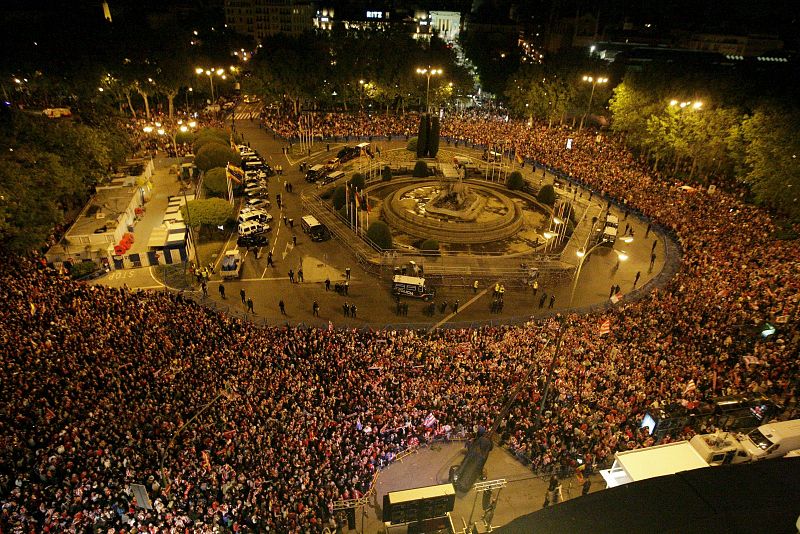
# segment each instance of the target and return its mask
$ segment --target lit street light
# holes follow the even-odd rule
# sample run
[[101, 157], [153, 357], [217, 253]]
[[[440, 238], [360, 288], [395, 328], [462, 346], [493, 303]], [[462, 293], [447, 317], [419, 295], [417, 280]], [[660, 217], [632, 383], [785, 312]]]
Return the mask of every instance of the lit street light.
[[430, 80], [431, 76], [443, 74], [443, 70], [439, 68], [432, 68], [430, 65], [426, 68], [417, 68], [416, 71], [418, 74], [425, 75], [427, 79], [426, 96], [426, 111], [430, 113], [429, 104], [429, 98]]
[[213, 78], [214, 75], [220, 76], [223, 80], [226, 79], [225, 70], [221, 68], [216, 68], [205, 69], [201, 67], [197, 67], [195, 70], [196, 74], [200, 75], [204, 74], [208, 76], [209, 78], [211, 90], [211, 98], [212, 104], [215, 100]]
[[593, 96], [595, 90], [596, 84], [604, 84], [608, 82], [608, 78], [603, 77], [583, 76], [583, 81], [586, 82], [591, 83], [592, 85], [591, 91], [586, 113], [582, 117], [580, 124], [579, 129], [583, 128], [585, 117], [590, 113]]

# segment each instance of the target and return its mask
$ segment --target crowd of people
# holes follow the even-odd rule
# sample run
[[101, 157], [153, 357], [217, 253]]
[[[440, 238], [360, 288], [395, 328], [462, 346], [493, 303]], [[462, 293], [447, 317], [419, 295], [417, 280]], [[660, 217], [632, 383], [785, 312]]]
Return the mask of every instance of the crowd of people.
[[[27, 259], [8, 260], [0, 270], [0, 339], [4, 347], [0, 417], [0, 531], [17, 532], [145, 532], [210, 532], [219, 529], [243, 532], [318, 532], [336, 522], [332, 503], [367, 493], [375, 475], [406, 448], [433, 440], [473, 435], [478, 427], [491, 428], [511, 389], [533, 369], [533, 375], [498, 428], [498, 440], [536, 471], [607, 462], [616, 451], [653, 444], [653, 438], [639, 426], [646, 411], [673, 405], [691, 408], [722, 394], [760, 393], [785, 406], [795, 406], [800, 372], [797, 320], [800, 284], [798, 241], [775, 241], [770, 214], [721, 191], [688, 193], [650, 173], [612, 139], [587, 132], [564, 131], [476, 115], [444, 120], [441, 132], [456, 141], [485, 144], [508, 138], [524, 156], [563, 170], [596, 192], [616, 199], [675, 232], [684, 250], [680, 272], [663, 288], [599, 314], [556, 317], [526, 324], [431, 332], [263, 328], [209, 310], [172, 294], [118, 290], [72, 282]], [[333, 116], [326, 120], [335, 135], [400, 133], [412, 119], [402, 118], [373, 132], [369, 121]], [[545, 413], [537, 414], [558, 336], [561, 342]], [[131, 483], [145, 484], [154, 509], [136, 507]], [[779, 327], [774, 335], [757, 339], [748, 328], [768, 320]], [[566, 136], [573, 137], [573, 149], [564, 150]], [[607, 319], [610, 333], [598, 332]]]

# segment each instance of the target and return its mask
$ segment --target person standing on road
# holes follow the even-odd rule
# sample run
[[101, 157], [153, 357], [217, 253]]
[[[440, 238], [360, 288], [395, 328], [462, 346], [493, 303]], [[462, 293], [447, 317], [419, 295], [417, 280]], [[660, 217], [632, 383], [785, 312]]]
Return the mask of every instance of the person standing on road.
[[351, 268], [349, 267], [348, 266], [345, 270], [346, 281], [351, 279]]
[[244, 306], [246, 303], [246, 294], [244, 288], [240, 289], [240, 295], [242, 303]]
[[319, 305], [317, 301], [315, 300], [313, 303], [312, 308], [312, 312], [313, 316], [319, 317]]
[[273, 267], [274, 267], [272, 251], [268, 251], [267, 264], [268, 266]]
[[208, 290], [206, 281], [204, 280], [201, 284], [201, 289], [204, 297], [208, 297]]
[[344, 293], [347, 297], [349, 294], [349, 282], [347, 279], [344, 284]]
[[641, 271], [637, 271], [634, 282], [633, 287], [636, 288], [636, 284], [637, 285], [641, 275]]
[[294, 277], [294, 272], [291, 268], [288, 273], [288, 276], [290, 280], [290, 283], [294, 283], [295, 282]]
[[652, 252], [651, 254], [650, 261], [650, 265], [649, 267], [651, 271], [652, 271], [654, 264], [656, 260], [657, 256], [655, 252]]
[[551, 295], [548, 308], [551, 309], [553, 308], [554, 304], [554, 303], [556, 299], [555, 295]]
[[533, 295], [536, 296], [538, 292], [539, 285], [538, 284], [538, 280], [534, 280], [533, 285]]
[[248, 297], [247, 300], [247, 307], [249, 312], [255, 314], [253, 304], [252, 298]]
[[304, 277], [302, 268], [299, 268], [297, 273], [298, 277], [298, 283], [300, 283], [304, 282]]
[[218, 288], [220, 296], [223, 300], [226, 299], [225, 292], [225, 287], [223, 283], [220, 283], [219, 287]]
[[292, 237], [293, 246], [296, 247], [297, 245], [297, 236], [293, 234]]
[[542, 309], [547, 298], [547, 293], [543, 291], [541, 298], [540, 296], [539, 304], [539, 308]]
[[330, 285], [331, 283], [329, 277], [326, 277], [325, 284], [325, 286], [326, 292], [330, 290]]
[[349, 311], [350, 309], [348, 303], [345, 301], [343, 305], [343, 313], [345, 317], [349, 317]]
[[285, 304], [283, 300], [281, 299], [279, 302], [279, 307], [281, 315], [286, 315], [285, 308]]
[[357, 308], [355, 304], [351, 304], [350, 309], [350, 313], [353, 319], [357, 317]]
[[473, 293], [476, 294], [478, 290], [479, 283], [478, 280], [475, 280], [473, 284]]

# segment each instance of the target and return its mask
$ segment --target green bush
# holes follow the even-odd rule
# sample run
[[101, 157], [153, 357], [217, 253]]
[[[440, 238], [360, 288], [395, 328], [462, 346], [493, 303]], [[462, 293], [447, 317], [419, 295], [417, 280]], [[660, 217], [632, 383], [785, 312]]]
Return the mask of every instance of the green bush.
[[508, 175], [506, 181], [506, 185], [509, 190], [521, 190], [524, 185], [524, 180], [522, 174], [518, 171], [514, 171]]
[[417, 137], [413, 137], [408, 140], [406, 149], [411, 152], [416, 152], [417, 149], [418, 139]]
[[195, 164], [201, 171], [206, 172], [215, 167], [225, 167], [229, 162], [237, 166], [241, 165], [241, 158], [238, 153], [234, 151], [228, 146], [217, 143], [210, 143], [201, 147], [195, 154]]
[[82, 277], [87, 276], [96, 271], [99, 267], [92, 261], [83, 261], [73, 264], [69, 275], [74, 279], [77, 279]]
[[209, 197], [227, 197], [227, 182], [226, 171], [224, 167], [215, 167], [206, 172], [203, 182], [206, 192]]
[[383, 250], [391, 249], [393, 241], [390, 229], [386, 223], [382, 221], [376, 221], [371, 223], [367, 231], [367, 238], [371, 240], [376, 246]]
[[420, 249], [424, 251], [434, 251], [438, 252], [440, 247], [439, 242], [433, 239], [426, 239], [420, 244]]
[[537, 200], [541, 203], [546, 205], [553, 206], [555, 202], [556, 198], [556, 194], [554, 188], [551, 184], [547, 184], [542, 187], [538, 193]]
[[196, 138], [196, 134], [192, 132], [184, 132], [178, 131], [175, 137], [175, 141], [177, 145], [192, 144]]
[[341, 186], [336, 187], [333, 193], [332, 198], [333, 205], [335, 210], [339, 210], [346, 205], [346, 189], [344, 185], [339, 185]]
[[350, 181], [350, 185], [356, 187], [360, 191], [364, 189], [365, 183], [365, 178], [363, 174], [358, 172], [353, 174]]
[[391, 180], [392, 178], [392, 172], [390, 166], [386, 165], [383, 169], [381, 175], [382, 173], [382, 180], [383, 182], [387, 182]]
[[199, 225], [216, 226], [225, 225], [229, 219], [233, 217], [233, 207], [226, 200], [219, 198], [213, 198], [209, 199], [190, 200], [187, 204], [181, 207], [181, 211], [184, 221], [193, 226]]
[[218, 128], [203, 128], [197, 132], [197, 137], [211, 137], [215, 138], [228, 145], [230, 144], [230, 136], [229, 132], [224, 129]]
[[429, 175], [428, 164], [424, 161], [420, 160], [416, 162], [413, 172], [413, 177], [428, 177]]

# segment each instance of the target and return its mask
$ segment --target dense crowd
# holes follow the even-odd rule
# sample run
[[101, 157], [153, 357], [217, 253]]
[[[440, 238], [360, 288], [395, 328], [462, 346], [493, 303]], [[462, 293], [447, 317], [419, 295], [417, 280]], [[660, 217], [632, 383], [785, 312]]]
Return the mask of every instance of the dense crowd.
[[[656, 406], [694, 406], [717, 395], [756, 391], [783, 405], [796, 404], [799, 336], [797, 322], [800, 282], [798, 241], [775, 241], [770, 215], [723, 192], [689, 194], [651, 174], [612, 140], [587, 133], [550, 130], [488, 117], [473, 116], [444, 121], [442, 134], [472, 144], [508, 138], [522, 154], [566, 171], [591, 188], [618, 200], [676, 232], [685, 252], [680, 271], [664, 288], [596, 316], [573, 315], [515, 326], [437, 331], [427, 336], [413, 331], [362, 331], [256, 327], [168, 294], [140, 293], [77, 284], [21, 259], [0, 268], [0, 339], [4, 348], [0, 417], [0, 530], [4, 532], [83, 531], [212, 532], [215, 528], [246, 532], [317, 532], [334, 523], [332, 502], [365, 494], [377, 472], [411, 444], [473, 433], [478, 426], [491, 427], [511, 388], [532, 368], [535, 372], [497, 433], [504, 444], [535, 469], [606, 461], [618, 450], [652, 444], [652, 438], [638, 428], [645, 412]], [[552, 398], [540, 424], [536, 420], [547, 371], [560, 328], [564, 333], [551, 390]], [[774, 336], [757, 340], [746, 327], [787, 315]], [[153, 501], [153, 511], [135, 508], [129, 483], [145, 483]], [[356, 119], [332, 116], [327, 122], [340, 137], [358, 127]], [[599, 324], [609, 318], [611, 333], [600, 336]], [[574, 139], [573, 150], [564, 149], [567, 134]]]

